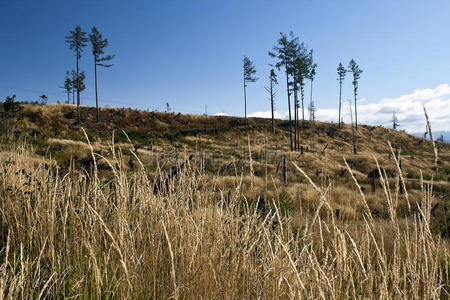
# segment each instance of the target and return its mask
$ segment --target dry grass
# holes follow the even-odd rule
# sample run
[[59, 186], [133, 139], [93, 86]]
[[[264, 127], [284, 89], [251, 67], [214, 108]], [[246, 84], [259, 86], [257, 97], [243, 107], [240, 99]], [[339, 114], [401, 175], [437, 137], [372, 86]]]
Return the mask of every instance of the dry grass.
[[[261, 298], [338, 298], [448, 298], [450, 287], [450, 241], [437, 235], [434, 227], [438, 216], [445, 220], [448, 183], [449, 144], [437, 144], [399, 132], [379, 127], [361, 126], [358, 132], [359, 155], [352, 155], [350, 126], [338, 131], [334, 125], [316, 122], [314, 144], [310, 144], [311, 129], [307, 123], [301, 131], [301, 143], [317, 150], [301, 154], [288, 151], [288, 139], [282, 122], [277, 122], [277, 135], [271, 134], [269, 120], [250, 119], [250, 138], [245, 135], [240, 118], [183, 115], [110, 108], [101, 109], [103, 122], [95, 123], [95, 109], [82, 106], [83, 124], [92, 143], [86, 142], [86, 136], [74, 122], [73, 106], [69, 105], [25, 106], [23, 122], [14, 127], [34, 145], [34, 151], [27, 143], [4, 142], [0, 153], [0, 298], [218, 298], [222, 299]], [[371, 194], [368, 172], [378, 168], [383, 177], [376, 180], [377, 191]], [[281, 161], [284, 156], [288, 161], [288, 185], [283, 185]], [[386, 140], [392, 140], [395, 151], [406, 152], [399, 162]], [[439, 146], [439, 171], [432, 166]], [[142, 146], [134, 154], [129, 138]], [[441, 203], [433, 216], [430, 211], [434, 203]], [[261, 136], [268, 139], [267, 145], [261, 143]], [[406, 185], [406, 193], [399, 192]]]
[[[184, 298], [192, 299], [313, 298], [332, 299], [395, 298], [436, 299], [448, 297], [450, 288], [450, 258], [448, 244], [430, 231], [431, 185], [423, 183], [423, 191], [420, 195], [409, 194], [409, 202], [417, 212], [404, 219], [397, 216], [398, 188], [390, 184], [387, 177], [382, 181], [385, 206], [389, 214], [386, 219], [375, 219], [368, 210], [371, 201], [357, 191], [353, 193], [354, 204], [348, 206], [346, 198], [332, 199], [341, 192], [328, 183], [317, 184], [305, 177], [304, 182], [315, 185], [314, 192], [299, 195], [299, 199], [308, 203], [309, 210], [300, 204], [296, 213], [289, 213], [278, 196], [266, 199], [266, 210], [262, 210], [257, 201], [246, 201], [245, 193], [265, 187], [263, 179], [240, 175], [223, 178], [202, 172], [195, 161], [180, 169], [177, 175], [171, 178], [160, 168], [151, 174], [136, 160], [137, 167], [129, 171], [125, 157], [113, 144], [108, 159], [92, 152], [95, 162], [90, 172], [80, 171], [72, 167], [65, 174], [52, 164], [29, 160], [34, 155], [24, 144], [0, 155], [0, 222], [1, 263], [0, 294], [4, 298]], [[111, 167], [110, 177], [99, 177], [96, 167], [100, 162]], [[283, 188], [278, 181], [269, 179], [268, 186], [277, 196]], [[344, 212], [338, 219], [334, 210], [340, 206]]]

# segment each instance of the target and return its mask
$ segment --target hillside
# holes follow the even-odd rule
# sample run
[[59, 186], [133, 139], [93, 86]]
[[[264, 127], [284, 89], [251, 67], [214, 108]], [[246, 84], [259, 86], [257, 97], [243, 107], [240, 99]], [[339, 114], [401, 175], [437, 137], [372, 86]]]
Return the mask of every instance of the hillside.
[[[167, 297], [179, 294], [189, 298], [202, 294], [206, 299], [225, 295], [229, 298], [322, 295], [340, 298], [377, 297], [390, 295], [423, 297], [433, 292], [424, 289], [433, 286], [443, 295], [448, 294], [449, 278], [445, 273], [450, 245], [450, 144], [437, 142], [438, 160], [436, 169], [433, 146], [430, 141], [388, 128], [359, 125], [356, 142], [358, 153], [353, 154], [351, 125], [339, 130], [336, 124], [318, 122], [299, 124], [303, 153], [289, 151], [288, 121], [276, 120], [276, 133], [272, 134], [270, 119], [249, 118], [247, 131], [243, 118], [176, 114], [102, 107], [100, 123], [95, 122], [95, 107], [81, 107], [82, 122], [77, 125], [74, 105], [46, 105], [26, 105], [13, 121], [9, 138], [3, 140], [0, 161], [4, 168], [0, 175], [1, 192], [9, 202], [1, 202], [2, 218], [1, 248], [10, 241], [19, 249], [18, 241], [31, 241], [30, 235], [39, 235], [38, 242], [29, 246], [39, 267], [42, 263], [39, 254], [47, 242], [52, 244], [53, 254], [47, 252], [47, 269], [36, 283], [42, 286], [54, 271], [59, 281], [52, 288], [67, 296], [66, 286], [86, 294], [99, 295], [112, 290], [120, 296], [132, 291], [138, 299], [146, 293]], [[56, 270], [56, 264], [72, 268], [67, 278]], [[96, 273], [95, 280], [82, 279], [92, 267]], [[79, 239], [83, 242], [83, 249], [71, 248]], [[426, 260], [433, 266], [428, 269], [420, 263]], [[76, 269], [77, 259], [86, 262]], [[112, 251], [111, 257], [103, 257], [105, 251]], [[91, 266], [84, 259], [88, 255]], [[416, 279], [403, 282], [406, 277]], [[353, 285], [353, 289], [342, 288]]]
[[[266, 174], [273, 177], [279, 185], [282, 181], [282, 158], [287, 157], [288, 181], [287, 189], [294, 196], [294, 191], [303, 181], [302, 176], [289, 163], [294, 162], [305, 170], [315, 181], [325, 185], [329, 182], [349, 183], [349, 189], [354, 189], [347, 176], [342, 176], [345, 171], [344, 157], [366, 191], [371, 190], [369, 173], [377, 168], [374, 157], [389, 177], [395, 178], [396, 168], [388, 143], [390, 142], [395, 153], [401, 152], [401, 165], [407, 186], [412, 191], [419, 190], [419, 175], [421, 171], [426, 181], [434, 177], [436, 197], [449, 201], [450, 182], [450, 143], [437, 143], [439, 157], [437, 174], [433, 168], [434, 154], [432, 144], [427, 140], [392, 129], [362, 125], [358, 127], [356, 145], [357, 143], [358, 155], [353, 154], [351, 125], [345, 125], [343, 129], [338, 129], [336, 124], [315, 122], [314, 127], [307, 120], [302, 127], [299, 123], [300, 140], [304, 150], [303, 154], [289, 151], [288, 121], [276, 120], [276, 134], [271, 133], [271, 124], [269, 119], [250, 118], [248, 132], [243, 118], [219, 116], [188, 115], [171, 113], [151, 112], [122, 108], [103, 108], [101, 112], [102, 122], [95, 122], [95, 107], [81, 107], [82, 123], [77, 125], [74, 106], [70, 105], [53, 104], [44, 106], [36, 105], [25, 105], [21, 118], [14, 127], [15, 135], [23, 137], [35, 145], [37, 153], [53, 159], [62, 166], [68, 166], [72, 157], [81, 166], [88, 170], [92, 163], [90, 150], [81, 127], [85, 130], [95, 152], [104, 155], [109, 153], [110, 138], [114, 135], [114, 142], [124, 150], [124, 158], [130, 160], [131, 146], [150, 170], [155, 168], [154, 158], [167, 159], [168, 164], [174, 163], [171, 159], [187, 153], [194, 153], [197, 158], [205, 159], [207, 171], [225, 176], [236, 175], [236, 171], [257, 178], [264, 178]], [[107, 171], [108, 167], [100, 160], [98, 165]], [[250, 173], [250, 147], [251, 151], [253, 174]], [[236, 170], [231, 171], [230, 162]]]

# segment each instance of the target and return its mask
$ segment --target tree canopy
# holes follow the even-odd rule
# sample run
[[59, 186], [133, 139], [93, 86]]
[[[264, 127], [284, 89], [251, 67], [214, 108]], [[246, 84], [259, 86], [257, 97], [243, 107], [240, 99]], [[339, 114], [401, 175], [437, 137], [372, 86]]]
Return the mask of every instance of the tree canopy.
[[254, 65], [252, 61], [246, 56], [244, 56], [243, 63], [244, 74], [244, 78], [245, 82], [255, 82], [259, 79], [253, 75], [256, 74], [256, 70]]
[[86, 37], [86, 32], [83, 32], [80, 26], [76, 26], [75, 30], [73, 31], [69, 31], [69, 35], [65, 37], [66, 44], [67, 42], [69, 46], [69, 49], [74, 51], [78, 59], [82, 58], [81, 57], [81, 53], [86, 45], [87, 40], [89, 39]]
[[92, 48], [92, 52], [95, 58], [95, 62], [97, 66], [108, 67], [114, 66], [112, 65], [114, 64], [108, 64], [102, 62], [104, 62], [112, 60], [115, 56], [116, 55], [109, 55], [102, 57], [104, 53], [104, 49], [108, 46], [108, 42], [107, 38], [103, 39], [102, 35], [95, 26], [92, 29], [92, 33], [88, 35], [91, 42]]

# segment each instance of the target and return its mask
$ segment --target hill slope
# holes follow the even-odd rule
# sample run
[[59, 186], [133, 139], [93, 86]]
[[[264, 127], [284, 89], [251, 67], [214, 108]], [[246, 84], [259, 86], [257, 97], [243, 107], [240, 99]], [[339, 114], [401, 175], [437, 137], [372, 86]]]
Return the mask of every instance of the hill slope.
[[439, 158], [436, 170], [433, 148], [429, 141], [400, 132], [380, 127], [359, 126], [357, 136], [358, 154], [353, 154], [351, 127], [337, 128], [336, 124], [305, 122], [299, 131], [303, 153], [289, 151], [288, 122], [277, 120], [277, 134], [271, 134], [269, 119], [250, 119], [248, 131], [240, 118], [179, 115], [121, 109], [102, 109], [102, 122], [96, 124], [93, 107], [81, 107], [82, 123], [76, 125], [73, 105], [27, 105], [11, 123], [11, 134], [2, 141], [0, 155], [0, 246], [3, 252], [1, 294], [16, 296], [41, 294], [50, 297], [85, 297], [154, 298], [294, 298], [446, 298], [450, 289], [449, 266], [449, 144], [437, 143]]
[[[334, 124], [320, 122], [299, 124], [299, 135], [303, 153], [289, 151], [288, 121], [276, 120], [276, 134], [271, 133], [271, 123], [269, 119], [249, 118], [247, 131], [244, 118], [217, 116], [188, 115], [113, 108], [102, 108], [100, 123], [95, 122], [95, 107], [81, 107], [82, 122], [77, 124], [74, 106], [53, 104], [44, 106], [26, 105], [22, 112], [22, 117], [15, 127], [16, 136], [21, 135], [35, 145], [38, 154], [50, 156], [63, 168], [68, 168], [73, 157], [74, 163], [89, 170], [92, 166], [90, 150], [81, 127], [85, 130], [95, 152], [106, 157], [110, 156], [111, 137], [124, 152], [124, 158], [133, 168], [135, 159], [130, 151], [134, 150], [147, 168], [153, 172], [163, 160], [166, 167], [174, 166], [183, 154], [193, 154], [198, 163], [203, 165], [206, 171], [221, 175], [224, 190], [231, 187], [229, 181], [236, 181], [239, 173], [251, 177], [252, 192], [246, 196], [254, 199], [265, 193], [273, 197], [274, 191], [266, 191], [264, 182], [273, 178], [277, 184], [283, 185], [283, 157], [287, 163], [287, 181], [286, 190], [292, 199], [299, 199], [299, 191], [306, 188], [304, 177], [291, 165], [292, 161], [304, 169], [312, 179], [325, 187], [330, 181], [340, 185], [340, 192], [336, 192], [336, 199], [345, 198], [345, 190], [354, 190], [354, 185], [350, 177], [345, 172], [346, 166], [343, 160], [344, 156], [363, 188], [373, 200], [373, 210], [382, 211], [383, 192], [378, 188], [378, 179], [373, 180], [370, 174], [378, 173], [375, 158], [392, 181], [398, 176], [393, 154], [402, 156], [400, 163], [406, 184], [411, 193], [420, 192], [420, 172], [425, 180], [434, 179], [436, 197], [448, 204], [450, 185], [450, 144], [437, 142], [439, 156], [437, 173], [434, 166], [434, 151], [430, 141], [392, 129], [362, 125], [358, 126], [356, 142], [358, 154], [353, 154], [351, 125], [346, 125], [341, 130]], [[99, 160], [98, 165], [101, 171], [110, 169], [105, 161]], [[341, 208], [345, 213], [348, 209], [343, 203]], [[392, 154], [388, 142], [392, 144]], [[375, 188], [375, 193], [368, 192]]]

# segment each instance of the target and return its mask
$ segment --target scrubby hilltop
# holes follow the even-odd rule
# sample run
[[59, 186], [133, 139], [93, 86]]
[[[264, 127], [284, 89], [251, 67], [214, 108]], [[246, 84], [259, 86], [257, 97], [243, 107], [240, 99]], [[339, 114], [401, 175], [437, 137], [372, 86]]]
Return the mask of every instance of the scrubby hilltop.
[[[289, 152], [288, 121], [276, 120], [276, 134], [271, 133], [271, 123], [269, 119], [249, 118], [247, 131], [245, 119], [236, 117], [195, 115], [155, 112], [123, 108], [103, 108], [101, 112], [101, 122], [96, 122], [96, 112], [94, 107], [81, 107], [82, 122], [77, 123], [74, 105], [53, 104], [49, 105], [25, 105], [14, 129], [15, 134], [34, 144], [37, 153], [54, 160], [63, 168], [73, 163], [88, 170], [92, 167], [91, 154], [83, 128], [96, 153], [106, 156], [110, 154], [111, 138], [123, 151], [124, 158], [132, 168], [135, 158], [130, 151], [134, 151], [150, 171], [155, 171], [158, 160], [165, 161], [167, 166], [176, 166], [175, 158], [187, 153], [194, 153], [199, 163], [203, 163], [207, 172], [221, 175], [223, 183], [236, 180], [241, 173], [252, 178], [252, 191], [250, 197], [256, 199], [264, 193], [274, 196], [275, 191], [264, 188], [267, 176], [281, 186], [285, 186], [287, 193], [297, 206], [302, 196], [300, 190], [308, 189], [301, 174], [290, 163], [294, 162], [305, 170], [310, 177], [323, 185], [333, 182], [338, 190], [334, 199], [348, 199], [348, 193], [354, 194], [354, 184], [346, 171], [345, 158], [368, 197], [374, 199], [370, 203], [375, 213], [386, 212], [382, 204], [384, 196], [379, 184], [379, 175], [375, 158], [389, 178], [395, 179], [398, 174], [394, 156], [401, 156], [398, 162], [402, 170], [405, 183], [410, 193], [421, 192], [420, 173], [425, 181], [433, 178], [436, 200], [442, 200], [438, 212], [450, 204], [450, 143], [437, 143], [439, 158], [437, 172], [434, 163], [434, 152], [432, 142], [400, 131], [381, 127], [360, 125], [356, 134], [357, 155], [353, 154], [352, 125], [346, 125], [340, 130], [336, 124], [320, 122], [312, 123], [308, 121], [299, 125], [300, 140], [303, 151]], [[354, 213], [350, 206], [343, 202], [340, 206], [342, 213]], [[288, 165], [286, 174], [287, 184], [283, 183], [283, 158]], [[109, 168], [105, 161], [99, 160], [98, 166], [107, 173]]]

